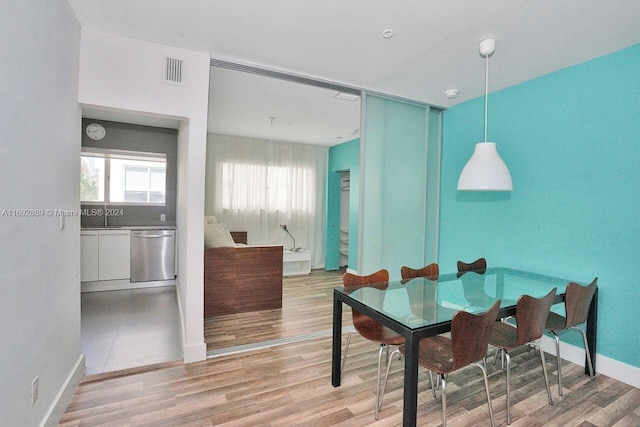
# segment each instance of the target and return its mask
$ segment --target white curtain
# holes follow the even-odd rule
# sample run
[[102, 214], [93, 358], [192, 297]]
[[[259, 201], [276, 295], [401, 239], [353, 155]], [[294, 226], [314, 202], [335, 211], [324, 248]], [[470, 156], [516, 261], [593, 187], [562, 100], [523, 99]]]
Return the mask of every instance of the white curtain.
[[310, 249], [314, 268], [324, 267], [325, 215], [326, 184], [328, 165], [328, 148], [220, 135], [208, 134], [207, 146], [205, 213], [216, 215], [218, 221], [226, 223], [231, 231], [247, 231], [249, 245], [276, 244], [289, 248], [293, 247], [294, 242], [280, 226], [285, 223], [295, 239], [295, 246]]

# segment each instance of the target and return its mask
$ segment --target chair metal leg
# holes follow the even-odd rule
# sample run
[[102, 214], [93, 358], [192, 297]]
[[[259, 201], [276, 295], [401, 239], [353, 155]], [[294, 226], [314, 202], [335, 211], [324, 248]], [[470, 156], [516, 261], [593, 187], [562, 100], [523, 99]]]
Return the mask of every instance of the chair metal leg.
[[592, 362], [590, 352], [589, 353], [587, 338], [585, 332], [582, 328], [575, 326], [574, 326], [569, 329], [577, 329], [581, 334], [583, 338], [583, 342], [585, 347], [587, 361], [589, 369], [591, 381], [592, 380], [594, 379], [594, 374]]
[[[377, 380], [376, 397], [374, 415], [375, 419], [378, 420], [378, 414], [381, 404], [381, 380], [382, 360], [382, 356], [386, 346], [388, 351], [388, 346], [381, 344], [380, 346], [378, 360]], [[386, 377], [385, 379], [385, 385], [386, 383]]]
[[501, 350], [506, 361], [506, 402], [507, 422], [508, 426], [511, 422], [510, 411], [510, 355], [506, 350], [502, 349]]
[[486, 362], [484, 359], [480, 362], [473, 363], [471, 364], [478, 367], [482, 370], [485, 387], [485, 389], [491, 422], [491, 427], [495, 427], [495, 423], [493, 414], [491, 401], [490, 396], [489, 387], [486, 368]]
[[356, 333], [357, 332], [349, 332], [347, 336], [347, 341], [345, 346], [343, 358], [341, 364], [340, 377], [341, 379], [344, 371], [344, 368], [346, 361], [349, 347], [352, 336], [352, 335]]
[[540, 354], [541, 361], [546, 388], [548, 396], [549, 405], [553, 405], [553, 403], [548, 381], [545, 364], [546, 363], [545, 359], [544, 352], [538, 345], [537, 343], [530, 343], [532, 344], [536, 347]]
[[444, 374], [440, 374], [439, 376], [441, 380], [442, 386], [441, 398], [442, 402], [442, 409], [443, 427], [446, 427], [446, 375]]
[[[395, 349], [390, 355], [389, 363], [388, 363], [384, 379], [380, 393], [380, 397], [377, 403], [377, 409], [375, 417], [376, 421], [378, 418], [378, 413], [381, 409], [388, 379], [394, 355], [398, 354], [398, 359], [401, 360], [402, 356], [399, 349]], [[436, 397], [436, 388], [433, 381], [433, 372], [430, 370], [428, 370], [429, 374], [430, 384], [433, 394], [435, 400]]]
[[556, 354], [557, 364], [557, 378], [559, 396], [563, 395], [562, 391], [561, 378], [561, 359], [560, 355], [559, 338], [557, 334], [553, 331], [548, 331], [551, 332], [555, 339]]
[[[437, 382], [434, 386], [433, 376], [433, 372], [430, 370], [428, 370], [429, 374], [430, 381], [430, 385], [432, 390], [434, 400], [435, 398], [436, 400], [436, 388], [438, 387], [438, 383]], [[437, 378], [439, 381], [439, 376]]]
[[398, 348], [391, 353], [385, 376], [379, 396], [381, 396], [377, 400], [377, 404], [375, 414], [375, 419], [378, 420], [378, 414], [381, 408], [385, 391], [390, 370], [393, 360], [394, 355], [397, 354], [402, 357]]
[[496, 352], [495, 352], [493, 364], [495, 365], [497, 360], [498, 354], [502, 355], [501, 356], [501, 370], [504, 370], [505, 368], [505, 359], [504, 352], [506, 351], [500, 348], [496, 348]]
[[389, 362], [389, 346], [385, 346], [386, 348], [385, 362], [385, 366], [387, 366]]

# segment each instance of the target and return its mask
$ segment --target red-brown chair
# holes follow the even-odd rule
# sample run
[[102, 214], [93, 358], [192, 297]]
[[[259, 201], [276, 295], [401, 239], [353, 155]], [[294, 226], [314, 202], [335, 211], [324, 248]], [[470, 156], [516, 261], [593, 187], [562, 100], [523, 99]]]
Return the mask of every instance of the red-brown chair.
[[487, 263], [485, 258], [480, 258], [470, 263], [466, 263], [462, 261], [457, 261], [457, 268], [458, 272], [457, 277], [460, 277], [466, 273], [471, 271], [475, 272], [479, 274], [485, 274], [487, 267]]
[[[482, 370], [490, 418], [492, 426], [495, 426], [486, 371], [485, 357], [488, 345], [488, 338], [492, 327], [495, 322], [500, 305], [500, 300], [497, 300], [487, 311], [481, 314], [475, 314], [463, 311], [458, 311], [453, 315], [451, 326], [451, 338], [441, 335], [421, 339], [419, 345], [419, 365], [429, 370], [439, 374], [442, 385], [442, 415], [443, 427], [446, 427], [446, 381], [449, 373], [470, 365], [478, 366]], [[392, 355], [387, 371], [380, 401], [381, 406], [393, 357], [397, 353], [405, 354], [405, 346], [401, 345]]]
[[585, 323], [587, 319], [590, 305], [597, 287], [597, 277], [588, 286], [584, 286], [574, 283], [568, 283], [565, 294], [565, 316], [550, 312], [545, 325], [545, 329], [552, 333], [555, 339], [556, 345], [557, 371], [559, 396], [562, 396], [561, 373], [561, 363], [558, 333], [572, 329], [577, 330], [581, 333], [586, 352], [586, 357], [591, 379], [594, 379], [593, 367], [584, 330], [577, 325]]
[[[414, 269], [410, 267], [406, 266], [401, 266], [401, 276], [403, 281], [407, 281], [416, 278], [423, 277], [432, 280], [437, 280], [439, 276], [439, 267], [437, 263], [432, 263], [430, 264], [418, 269]], [[431, 386], [435, 399], [435, 390], [431, 371], [429, 371], [430, 381]], [[410, 299], [411, 302], [411, 296]]]
[[437, 279], [439, 275], [439, 267], [437, 263], [433, 263], [418, 269], [414, 269], [407, 266], [401, 266], [401, 276], [403, 280], [420, 277], [426, 277], [433, 280]]
[[507, 424], [511, 423], [510, 408], [510, 358], [509, 351], [518, 347], [528, 344], [538, 348], [540, 356], [548, 397], [549, 405], [553, 405], [545, 365], [544, 353], [535, 341], [542, 337], [547, 318], [556, 293], [556, 287], [545, 296], [539, 299], [528, 295], [519, 296], [516, 306], [516, 325], [500, 321], [494, 323], [489, 338], [489, 343], [501, 350], [506, 359], [506, 400]]
[[[374, 415], [377, 420], [380, 406], [380, 388], [383, 350], [388, 349], [388, 345], [402, 345], [406, 340], [400, 335], [367, 316], [352, 308], [352, 321], [356, 331], [348, 334], [341, 367], [341, 373], [344, 372], [344, 368], [352, 335], [357, 333], [368, 340], [379, 344], [377, 388], [376, 393], [375, 411]], [[368, 276], [360, 276], [349, 273], [343, 274], [343, 284], [346, 291], [358, 289], [368, 285], [380, 289], [387, 289], [389, 278], [389, 274], [387, 270], [380, 270]]]

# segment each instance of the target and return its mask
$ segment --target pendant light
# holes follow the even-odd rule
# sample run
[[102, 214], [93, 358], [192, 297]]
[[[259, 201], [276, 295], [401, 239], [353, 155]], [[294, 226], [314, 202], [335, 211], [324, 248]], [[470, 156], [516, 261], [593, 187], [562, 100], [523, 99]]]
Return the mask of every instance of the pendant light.
[[473, 154], [461, 172], [458, 183], [457, 189], [461, 191], [511, 191], [513, 187], [510, 173], [506, 165], [499, 155], [497, 151], [495, 142], [487, 142], [487, 113], [489, 58], [495, 51], [495, 39], [486, 39], [479, 43], [480, 55], [486, 58], [485, 75], [484, 142], [476, 144]]

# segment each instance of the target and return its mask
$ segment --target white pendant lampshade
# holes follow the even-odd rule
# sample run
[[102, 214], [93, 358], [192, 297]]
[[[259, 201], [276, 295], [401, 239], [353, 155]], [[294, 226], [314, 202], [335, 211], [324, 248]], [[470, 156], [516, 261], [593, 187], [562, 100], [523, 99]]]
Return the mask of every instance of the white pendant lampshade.
[[463, 191], [512, 191], [513, 187], [511, 176], [509, 171], [506, 165], [499, 155], [494, 142], [487, 142], [488, 92], [488, 59], [495, 51], [495, 39], [487, 39], [479, 42], [480, 53], [486, 60], [485, 87], [484, 142], [477, 143], [473, 154], [463, 169], [459, 177], [457, 189]]
[[513, 187], [510, 173], [506, 165], [499, 155], [494, 142], [482, 142], [476, 144], [474, 152], [472, 156], [463, 169], [459, 178], [457, 189], [465, 191], [511, 191]]

